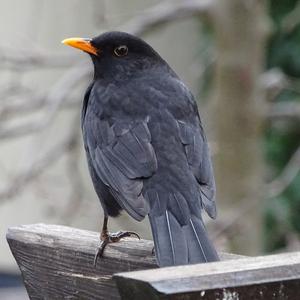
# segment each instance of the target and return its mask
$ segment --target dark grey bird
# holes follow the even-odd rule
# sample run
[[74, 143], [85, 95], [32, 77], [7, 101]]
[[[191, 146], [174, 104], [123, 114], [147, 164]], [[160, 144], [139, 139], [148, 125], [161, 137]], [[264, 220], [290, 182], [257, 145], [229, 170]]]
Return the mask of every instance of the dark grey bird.
[[84, 97], [81, 120], [83, 137], [89, 169], [95, 190], [100, 200], [105, 216], [101, 236], [102, 244], [98, 254], [103, 256], [103, 250], [108, 243], [118, 241], [123, 237], [136, 235], [132, 232], [121, 232], [110, 234], [107, 228], [108, 217], [117, 217], [123, 209], [136, 220], [140, 221], [149, 215], [155, 247], [156, 258], [159, 266], [180, 265], [215, 261], [219, 260], [217, 253], [208, 237], [201, 215], [203, 208], [211, 218], [216, 218], [215, 185], [208, 145], [193, 95], [171, 68], [152, 47], [138, 37], [122, 32], [108, 32], [92, 39], [70, 38], [62, 42], [85, 51], [90, 54], [94, 67], [94, 79], [88, 88]]

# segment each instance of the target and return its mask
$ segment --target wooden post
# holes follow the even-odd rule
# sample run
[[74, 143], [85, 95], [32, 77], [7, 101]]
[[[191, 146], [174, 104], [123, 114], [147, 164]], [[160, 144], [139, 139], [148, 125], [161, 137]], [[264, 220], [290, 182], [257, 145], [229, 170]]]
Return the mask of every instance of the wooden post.
[[295, 253], [291, 253], [258, 257], [244, 258], [228, 261], [213, 263], [174, 267], [165, 268], [153, 270], [139, 271], [120, 274], [115, 275], [122, 299], [127, 300], [140, 300], [138, 299], [156, 300], [160, 299], [185, 300], [201, 299], [206, 300], [257, 300], [261, 299], [270, 300], [278, 299], [279, 300], [296, 300], [300, 299], [300, 252]]
[[[24, 283], [30, 299], [121, 299], [114, 281], [111, 279], [114, 273], [138, 270], [144, 269], [157, 268], [155, 258], [151, 253], [153, 246], [152, 241], [142, 240], [127, 238], [118, 243], [110, 244], [105, 250], [104, 258], [98, 260], [96, 268], [93, 266], [93, 262], [95, 251], [99, 245], [99, 234], [95, 232], [86, 231], [63, 226], [38, 224], [8, 228], [7, 238], [9, 245], [22, 273]], [[226, 259], [234, 259], [236, 256], [229, 254], [221, 254], [221, 258]]]

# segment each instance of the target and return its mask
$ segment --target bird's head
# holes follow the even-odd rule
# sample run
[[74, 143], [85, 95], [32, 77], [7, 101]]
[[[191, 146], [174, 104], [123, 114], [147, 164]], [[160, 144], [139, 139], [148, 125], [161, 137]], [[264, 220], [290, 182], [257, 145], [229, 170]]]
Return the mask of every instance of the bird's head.
[[71, 38], [63, 40], [62, 43], [82, 50], [90, 54], [94, 65], [95, 74], [95, 78], [106, 78], [125, 79], [133, 76], [143, 70], [160, 66], [168, 66], [153, 48], [141, 39], [135, 36], [122, 32], [117, 32], [108, 32], [91, 39], [87, 38]]

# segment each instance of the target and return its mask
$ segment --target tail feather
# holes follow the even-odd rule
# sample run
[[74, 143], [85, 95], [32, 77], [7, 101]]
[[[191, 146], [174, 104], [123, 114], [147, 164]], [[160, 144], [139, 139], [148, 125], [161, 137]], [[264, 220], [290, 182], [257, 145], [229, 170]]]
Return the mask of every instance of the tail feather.
[[206, 232], [204, 225], [201, 219], [195, 216], [191, 216], [188, 224], [181, 225], [170, 210], [166, 210], [164, 214], [157, 216], [150, 214], [149, 217], [153, 235], [157, 260], [159, 267], [168, 266], [190, 264], [215, 261], [219, 260], [217, 253], [208, 238]]
[[182, 228], [176, 219], [173, 214], [166, 210], [164, 215], [156, 216], [149, 216], [154, 240], [156, 257], [158, 262], [159, 266], [166, 266], [188, 264], [188, 249], [186, 244]]
[[186, 235], [187, 237], [187, 241], [189, 245], [188, 247], [189, 251], [189, 262], [192, 263], [207, 262], [218, 261], [219, 259], [218, 255], [214, 247], [208, 238], [206, 230], [202, 220], [195, 216], [191, 216], [189, 222], [188, 231]]

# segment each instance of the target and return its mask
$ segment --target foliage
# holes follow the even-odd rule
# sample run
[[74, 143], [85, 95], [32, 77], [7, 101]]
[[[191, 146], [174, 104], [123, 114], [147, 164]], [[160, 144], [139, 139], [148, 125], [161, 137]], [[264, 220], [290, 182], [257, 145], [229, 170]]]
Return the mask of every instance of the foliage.
[[[273, 32], [267, 48], [267, 69], [276, 68], [280, 68], [289, 79], [290, 85], [285, 89], [276, 97], [275, 102], [295, 101], [299, 101], [300, 97], [300, 90], [297, 86], [300, 81], [300, 18], [296, 18], [300, 13], [300, 1], [296, 0], [287, 0], [283, 1], [273, 0], [269, 1], [270, 16], [274, 25]], [[288, 188], [279, 196], [267, 200], [265, 210], [264, 229], [265, 233], [264, 238], [265, 251], [273, 251], [287, 246], [290, 233], [299, 235], [300, 231], [300, 175], [298, 174]], [[300, 125], [288, 120], [278, 124], [273, 122], [268, 125], [265, 131], [265, 155], [271, 169], [272, 177], [276, 177], [283, 169], [293, 154], [300, 145]]]

